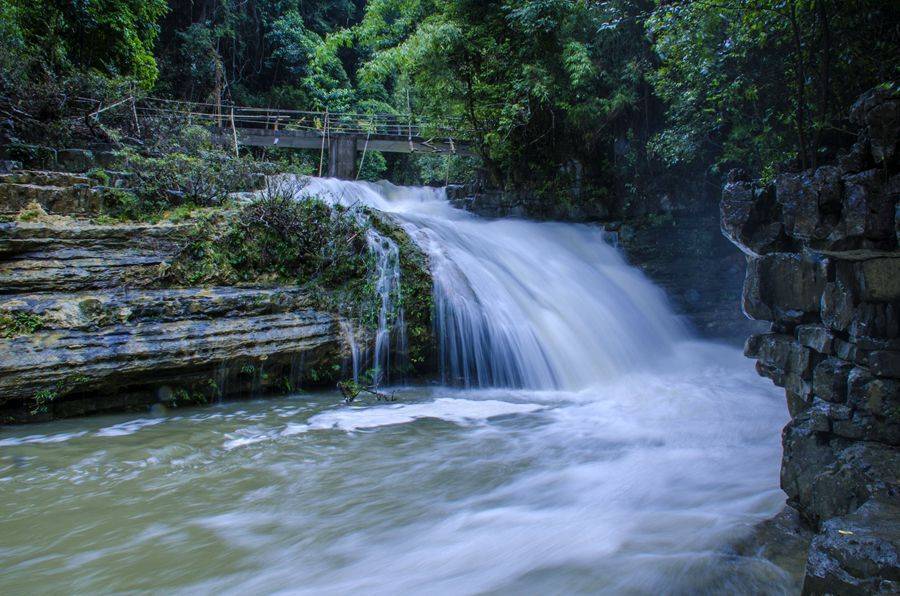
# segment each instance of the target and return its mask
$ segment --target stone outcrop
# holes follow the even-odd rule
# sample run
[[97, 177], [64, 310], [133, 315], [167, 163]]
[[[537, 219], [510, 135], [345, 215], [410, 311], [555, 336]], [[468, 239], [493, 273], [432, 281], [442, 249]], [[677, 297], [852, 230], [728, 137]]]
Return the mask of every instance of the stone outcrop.
[[12, 402], [6, 416], [32, 420], [38, 413], [32, 397], [49, 390], [53, 399], [67, 398], [48, 407], [47, 415], [63, 416], [118, 407], [122, 394], [129, 395], [132, 407], [167, 399], [179, 387], [193, 392], [202, 391], [204, 400], [223, 397], [249, 389], [261, 391], [280, 382], [280, 391], [300, 387], [308, 368], [341, 361], [341, 340], [337, 317], [316, 310], [310, 298], [296, 289], [194, 288], [20, 295], [0, 298], [0, 312], [14, 317], [20, 311], [40, 318], [42, 328], [26, 335], [0, 339], [0, 403]]
[[67, 174], [38, 171], [20, 171], [0, 175], [0, 215], [14, 215], [33, 203], [38, 205], [46, 212], [84, 215], [89, 214], [97, 215], [102, 211], [104, 196], [102, 189], [92, 187], [86, 177]]
[[749, 337], [745, 354], [757, 360], [757, 371], [784, 388], [792, 419], [783, 432], [782, 487], [805, 521], [819, 532], [811, 543], [806, 569], [805, 594], [897, 593], [900, 589], [900, 523], [900, 254], [900, 210], [900, 153], [897, 146], [900, 127], [900, 97], [894, 89], [880, 88], [866, 94], [854, 105], [850, 119], [860, 128], [856, 144], [833, 165], [778, 176], [774, 183], [763, 187], [736, 170], [725, 185], [721, 207], [721, 231], [748, 256], [742, 307], [750, 318], [772, 322], [770, 331]]
[[[147, 407], [151, 404], [192, 404], [230, 397], [290, 392], [305, 386], [331, 384], [342, 374], [341, 365], [349, 354], [338, 316], [325, 310], [303, 289], [288, 286], [216, 287], [171, 287], [164, 273], [195, 232], [196, 222], [100, 224], [66, 215], [49, 214], [36, 207], [27, 221], [15, 220], [0, 224], [0, 422], [30, 421], [104, 411]], [[18, 171], [12, 184], [42, 176], [69, 190], [82, 184], [81, 177], [68, 174]]]
[[158, 267], [173, 258], [179, 247], [179, 242], [191, 228], [190, 224], [134, 224], [100, 225], [68, 218], [60, 218], [37, 222], [12, 222], [0, 224], [0, 295], [12, 293], [54, 291], [75, 291], [122, 286], [142, 287], [152, 283], [158, 276]]

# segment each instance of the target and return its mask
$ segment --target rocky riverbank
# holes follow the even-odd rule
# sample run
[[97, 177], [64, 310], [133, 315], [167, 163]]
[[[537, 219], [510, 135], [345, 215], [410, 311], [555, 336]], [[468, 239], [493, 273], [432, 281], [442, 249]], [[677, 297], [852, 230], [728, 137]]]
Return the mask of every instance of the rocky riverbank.
[[[349, 374], [351, 351], [346, 330], [355, 328], [353, 349], [364, 352], [375, 336], [373, 326], [378, 301], [360, 225], [343, 213], [328, 216], [329, 206], [320, 203], [301, 220], [289, 212], [290, 230], [274, 231], [262, 241], [239, 203], [195, 211], [184, 216], [153, 221], [126, 221], [105, 216], [105, 189], [94, 185], [84, 173], [16, 169], [0, 177], [0, 378], [0, 422], [26, 422], [112, 410], [143, 409], [155, 403], [174, 406], [275, 393], [287, 393], [314, 386], [332, 385]], [[407, 375], [427, 365], [430, 333], [430, 278], [424, 256], [386, 215], [373, 224], [384, 234], [389, 234], [399, 246], [407, 322], [411, 326]], [[337, 257], [348, 266], [346, 288], [336, 276], [346, 273], [331, 267], [328, 275], [304, 276], [310, 261], [293, 243], [308, 232], [318, 246], [329, 246], [321, 230], [347, 233], [350, 242]], [[97, 168], [97, 164], [87, 161], [69, 169]], [[276, 202], [260, 209], [291, 208]]]
[[892, 594], [900, 591], [900, 247], [900, 212], [897, 205], [900, 194], [900, 94], [882, 87], [862, 96], [851, 111], [851, 121], [860, 128], [857, 144], [834, 165], [779, 176], [773, 184], [761, 185], [734, 171], [725, 187], [721, 206], [722, 232], [748, 256], [742, 306], [750, 318], [772, 322], [769, 332], [752, 335], [746, 343], [746, 355], [757, 360], [757, 371], [784, 388], [792, 419], [784, 430], [781, 482], [791, 504], [816, 532], [809, 549], [803, 591], [807, 594]]

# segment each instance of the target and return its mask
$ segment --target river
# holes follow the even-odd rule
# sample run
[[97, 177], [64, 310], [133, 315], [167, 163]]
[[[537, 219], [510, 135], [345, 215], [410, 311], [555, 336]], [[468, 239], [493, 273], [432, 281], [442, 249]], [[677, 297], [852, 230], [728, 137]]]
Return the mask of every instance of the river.
[[429, 256], [434, 277], [442, 375], [433, 385], [396, 387], [397, 402], [344, 404], [335, 392], [302, 393], [284, 398], [223, 404], [210, 407], [60, 421], [5, 430], [0, 435], [0, 590], [3, 594], [138, 592], [170, 593], [429, 594], [542, 594], [787, 593], [791, 579], [765, 559], [734, 555], [729, 545], [781, 508], [785, 497], [778, 487], [781, 427], [789, 419], [781, 392], [754, 373], [752, 363], [731, 347], [696, 340], [667, 306], [664, 295], [623, 259], [599, 229], [583, 225], [480, 219], [448, 206], [442, 191], [316, 179], [296, 192], [330, 196], [333, 201], [391, 211]]

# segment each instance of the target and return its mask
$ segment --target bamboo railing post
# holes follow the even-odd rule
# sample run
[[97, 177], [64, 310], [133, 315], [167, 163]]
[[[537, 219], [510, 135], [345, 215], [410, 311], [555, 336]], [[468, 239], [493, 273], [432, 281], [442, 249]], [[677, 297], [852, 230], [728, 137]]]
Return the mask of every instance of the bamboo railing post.
[[324, 129], [322, 135], [322, 142], [320, 152], [320, 161], [318, 171], [318, 176], [321, 178], [322, 174], [324, 155], [324, 150], [326, 138], [328, 133], [329, 117], [328, 110], [327, 106], [325, 110], [324, 121]]
[[236, 158], [239, 158], [239, 150], [238, 139], [236, 130], [234, 110], [234, 106], [232, 103], [230, 113], [231, 125], [233, 136], [234, 149]]

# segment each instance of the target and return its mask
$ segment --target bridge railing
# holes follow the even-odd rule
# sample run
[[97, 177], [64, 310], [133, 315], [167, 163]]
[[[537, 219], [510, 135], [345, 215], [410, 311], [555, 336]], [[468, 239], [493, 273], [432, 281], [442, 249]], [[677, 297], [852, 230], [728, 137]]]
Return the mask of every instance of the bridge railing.
[[137, 113], [144, 116], [178, 115], [189, 120], [207, 123], [223, 128], [259, 129], [293, 131], [304, 131], [324, 136], [337, 135], [387, 136], [397, 138], [428, 138], [466, 140], [473, 137], [471, 129], [460, 119], [448, 118], [437, 120], [409, 114], [381, 114], [277, 109], [173, 100], [156, 98], [147, 98], [134, 103], [134, 108]]

